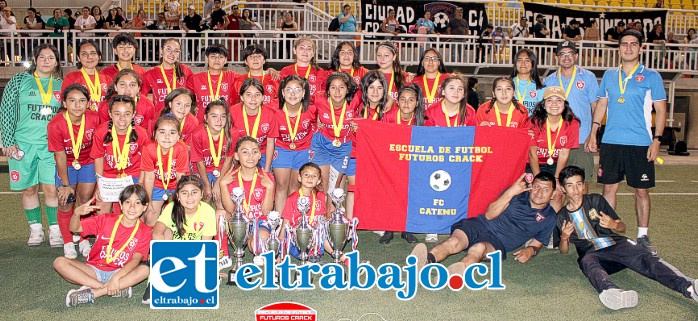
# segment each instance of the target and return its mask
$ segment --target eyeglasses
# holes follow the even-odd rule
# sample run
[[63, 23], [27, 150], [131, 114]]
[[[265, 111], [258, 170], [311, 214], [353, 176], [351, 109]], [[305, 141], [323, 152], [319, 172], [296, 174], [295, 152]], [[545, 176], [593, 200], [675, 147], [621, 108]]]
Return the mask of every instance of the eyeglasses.
[[288, 87], [283, 90], [288, 94], [300, 94], [303, 90], [303, 88], [297, 87]]
[[49, 56], [41, 55], [37, 57], [37, 60], [54, 61], [56, 60], [56, 57], [54, 56]]
[[576, 54], [573, 52], [565, 52], [563, 53], [558, 53], [558, 57], [563, 58], [571, 58]]
[[164, 51], [167, 53], [174, 53], [178, 54], [182, 52], [181, 51], [180, 49], [176, 49], [168, 46], [169, 47], [164, 47]]
[[432, 57], [424, 57], [424, 61], [427, 62], [438, 62], [440, 58], [436, 57], [430, 56]]

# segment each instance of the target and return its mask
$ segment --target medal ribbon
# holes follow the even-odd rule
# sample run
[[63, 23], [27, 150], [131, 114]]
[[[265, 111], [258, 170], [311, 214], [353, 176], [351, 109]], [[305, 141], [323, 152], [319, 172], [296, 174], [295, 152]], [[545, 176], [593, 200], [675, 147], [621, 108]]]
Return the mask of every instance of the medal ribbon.
[[64, 115], [68, 125], [68, 130], [70, 137], [72, 148], [74, 159], [78, 160], [80, 156], [81, 147], [84, 135], [85, 127], [85, 116], [84, 113], [81, 117], [80, 127], [79, 128], [77, 140], [76, 140], [73, 128], [72, 120], [71, 122], [70, 117], [67, 112]]
[[551, 159], [555, 150], [555, 144], [558, 138], [561, 131], [561, 127], [563, 123], [563, 121], [562, 116], [559, 121], [558, 126], [555, 137], [555, 139], [551, 141], [551, 131], [550, 124], [549, 120], [546, 119], [546, 134], [548, 148], [549, 156]]
[[[265, 74], [263, 71], [261, 82], [264, 83]], [[248, 71], [248, 75], [247, 73], [248, 78], [252, 78], [253, 76], [252, 77], [251, 72]]]
[[618, 73], [618, 81], [620, 92], [621, 97], [623, 96], [626, 90], [628, 81], [636, 71], [638, 68], [640, 64], [638, 63], [631, 71], [624, 80], [621, 80], [622, 76], [622, 66], [623, 65], [619, 66]]
[[[445, 105], [442, 104], [442, 111], [445, 117], [447, 125], [447, 127], [452, 127], [450, 121], [450, 118], [445, 109]], [[457, 127], [458, 124], [457, 124], [459, 116], [459, 112], [456, 116], [456, 120], [454, 121], [454, 125], [453, 127]]]
[[[366, 109], [365, 107], [363, 118], [368, 120], [370, 112], [368, 111], [371, 109], [369, 105]], [[376, 111], [371, 118], [373, 120], [377, 120], [378, 116], [378, 112]]]
[[[199, 205], [197, 207], [197, 212], [193, 222], [192, 222], [191, 226], [193, 227], [195, 233], [197, 230], [197, 222], [200, 222], [201, 212], [201, 207], [200, 202]], [[190, 234], [190, 232], [185, 225], [184, 231], [185, 229], [185, 234]]]
[[214, 166], [217, 168], [219, 166], [222, 155], [223, 148], [222, 148], [225, 135], [222, 133], [219, 134], [218, 145], [217, 150], [215, 147], [214, 149], [214, 144], [212, 135], [208, 126], [206, 126], [206, 130], [208, 135], [209, 145]]
[[35, 71], [34, 76], [37, 86], [39, 90], [43, 105], [48, 106], [50, 105], [52, 95], [53, 83], [53, 77], [49, 77], [49, 83], [46, 91], [44, 91], [44, 89], [39, 77], [38, 76], [36, 72]]
[[[316, 193], [312, 192], [311, 193], [311, 212], [309, 220], [309, 223], [313, 222], [314, 220], [316, 209], [316, 205], [315, 207], [316, 201]], [[304, 196], [302, 190], [302, 188], [299, 188], [299, 193], [300, 197], [303, 197]]]
[[[402, 121], [401, 116], [401, 111], [398, 107], [398, 111], [397, 124], [401, 124]], [[413, 115], [408, 122], [408, 125], [412, 125], [412, 120], [414, 119], [414, 115]]]
[[123, 147], [119, 146], [118, 135], [113, 127], [111, 131], [112, 141], [112, 151], [115, 158], [115, 168], [120, 171], [124, 171], [127, 166], [128, 162], [128, 155], [130, 150], [130, 146], [129, 139], [132, 131], [132, 127], [133, 126], [129, 125], [125, 137]]
[[219, 75], [216, 92], [214, 97], [212, 82], [210, 72], [207, 72], [207, 77], [209, 90], [211, 101], [214, 101], [219, 99], [220, 95], [221, 83], [222, 85], [223, 72], [221, 71]]
[[427, 100], [429, 103], [433, 103], [435, 98], [441, 74], [440, 72], [437, 72], [437, 76], [436, 76], [433, 88], [429, 89], [427, 81], [426, 73], [423, 78], [423, 84], [425, 89], [426, 97], [427, 95]]
[[394, 71], [391, 71], [390, 81], [389, 83], [388, 94], [391, 94], [392, 92], [393, 87], [394, 83]]
[[[569, 95], [571, 91], [572, 85], [573, 84], [576, 77], [577, 71], [576, 65], [575, 64], [573, 71], [572, 78], [571, 76], [570, 81], [565, 91], [565, 97], [569, 97]], [[561, 71], [560, 69], [557, 73], [558, 78], [560, 86], [560, 87], [564, 88], [562, 81], [561, 75]]]
[[[506, 127], [509, 127], [511, 122], [513, 112], [515, 107], [513, 102], [511, 102], [508, 111], [507, 118]], [[495, 102], [494, 106], [495, 108], [497, 124], [498, 126], [502, 126], [501, 123], [501, 115], [498, 106], [499, 105]]]
[[99, 73], [95, 70], [95, 79], [94, 84], [90, 79], [89, 75], [87, 73], [84, 68], [81, 68], [81, 72], [86, 83], [86, 85], [90, 93], [90, 97], [91, 101], [96, 102], [101, 101], [102, 94], [100, 78], [99, 77]]
[[169, 81], [168, 80], [163, 67], [162, 64], [159, 67], [160, 70], [163, 78], [166, 85], [168, 94], [174, 89], [177, 88], [177, 74], [176, 69], [173, 68], [172, 86], [171, 86]]
[[[308, 68], [307, 70], [304, 78], [307, 79], [308, 79], [311, 70], [311, 66], [306, 67]], [[299, 77], [301, 75], [299, 74], [298, 73], [298, 63], [294, 64], [294, 68], [295, 72]]]
[[298, 113], [296, 117], [295, 123], [293, 129], [291, 126], [289, 113], [288, 115], [288, 108], [285, 103], [283, 108], [285, 116], [286, 122], [290, 137], [291, 143], [295, 142], [295, 137], [297, 133], [300, 121], [301, 115], [302, 103], [298, 108]]
[[106, 260], [107, 264], [111, 264], [114, 260], [114, 259], [119, 257], [120, 255], [129, 244], [131, 242], [139, 228], [140, 222], [139, 218], [136, 221], [136, 225], [131, 233], [129, 237], [124, 243], [120, 249], [116, 252], [114, 256], [111, 255], [114, 240], [120, 223], [124, 215], [122, 213], [117, 220], [112, 230], [110, 239], [109, 240], [106, 251]]
[[532, 82], [533, 81], [529, 81], [522, 95], [519, 95], [519, 79], [517, 76], [515, 79], [516, 89], [515, 91], [518, 101], [523, 102], [530, 86]]
[[182, 133], [185, 123], [185, 122], [187, 118], [187, 116], [185, 116], [180, 123], [180, 134]]
[[[246, 214], [248, 214], [250, 210], [250, 205], [255, 187], [257, 182], [258, 174], [257, 169], [255, 169], [254, 175], [251, 183], [251, 187], [248, 193], [248, 197], [243, 198], [243, 207], [245, 211]], [[242, 177], [242, 173], [238, 171], [238, 186], [242, 188], [244, 188]]]
[[332, 99], [328, 99], [331, 108], [331, 112], [330, 112], [333, 125], [333, 129], [334, 133], [336, 139], [339, 139], [342, 127], [344, 120], [347, 104], [346, 99], [343, 104], [339, 121], [339, 125], [336, 121], [335, 113], [335, 109], [331, 100]]
[[243, 105], [242, 107], [243, 117], [246, 133], [247, 135], [252, 137], [256, 139], [258, 131], [261, 118], [262, 110], [261, 106], [260, 106], [258, 114], [256, 116], [252, 131], [252, 133], [250, 133], [248, 117], [246, 111], [246, 107]]
[[166, 171], [167, 176], [165, 180], [165, 174], [163, 171], [161, 148], [159, 144], [158, 144], [156, 152], [157, 153], [159, 172], [161, 177], [160, 179], [163, 185], [163, 189], [167, 191], [171, 178], [170, 174], [172, 169], [173, 156], [174, 152], [174, 146], [170, 148], [168, 156], [167, 173]]

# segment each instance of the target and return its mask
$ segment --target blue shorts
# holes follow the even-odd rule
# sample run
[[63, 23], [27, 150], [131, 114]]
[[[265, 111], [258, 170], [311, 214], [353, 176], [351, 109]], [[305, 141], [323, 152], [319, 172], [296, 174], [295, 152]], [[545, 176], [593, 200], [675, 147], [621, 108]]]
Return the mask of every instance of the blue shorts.
[[[87, 165], [82, 165], [80, 170], [76, 170], [71, 166], [67, 167], [68, 174], [68, 178], [72, 186], [78, 183], [96, 183], [96, 178], [94, 164], [89, 164]], [[63, 185], [57, 171], [56, 170], [55, 185], [59, 186]]]
[[207, 177], [209, 182], [212, 187], [218, 178], [213, 175], [213, 173], [207, 173]]
[[272, 163], [274, 168], [289, 168], [295, 170], [300, 170], [301, 166], [309, 162], [310, 162], [310, 149], [302, 150], [290, 150], [282, 148], [277, 146], [276, 149], [277, 154]]
[[165, 190], [160, 188], [154, 187], [153, 188], [151, 201], [164, 201], [162, 197], [166, 192], [168, 195], [168, 200], [171, 200], [172, 197], [175, 191], [176, 190]]
[[[260, 159], [258, 166], [260, 168], [264, 169], [266, 162], [266, 153], [263, 152]], [[270, 167], [270, 171], [271, 171], [273, 167], [273, 163], [274, 159], [272, 159], [272, 166]]]
[[88, 264], [95, 272], [98, 280], [102, 283], [107, 283], [113, 276], [113, 275], [117, 273], [120, 269], [118, 269], [111, 271], [104, 271], [94, 266]]
[[355, 176], [356, 174], [356, 158], [350, 158], [348, 163], [346, 173], [344, 173], [348, 176]]
[[[289, 249], [289, 254], [294, 257], [294, 258], [299, 259], [300, 253], [299, 249], [291, 242]], [[320, 252], [319, 255], [323, 255], [324, 253], [324, 243], [319, 249]]]
[[475, 218], [463, 219], [453, 224], [451, 228], [451, 235], [456, 230], [460, 230], [464, 232], [468, 239], [468, 245], [464, 251], [467, 251], [469, 248], [478, 243], [488, 243], [493, 246], [495, 250], [500, 250], [502, 253], [502, 260], [506, 260], [506, 251], [500, 239], [493, 233], [488, 230], [478, 217], [473, 217]]
[[352, 146], [351, 142], [344, 143], [338, 148], [333, 146], [332, 141], [324, 136], [320, 133], [315, 133], [312, 139], [311, 150], [314, 154], [312, 161], [319, 166], [330, 165], [336, 169], [340, 174], [347, 174]]

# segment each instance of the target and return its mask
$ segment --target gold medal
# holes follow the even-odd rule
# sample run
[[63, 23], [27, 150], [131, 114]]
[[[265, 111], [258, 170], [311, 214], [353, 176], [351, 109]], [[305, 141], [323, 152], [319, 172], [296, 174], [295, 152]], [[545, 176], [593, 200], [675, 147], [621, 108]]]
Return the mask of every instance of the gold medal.
[[337, 139], [335, 139], [332, 144], [333, 144], [333, 146], [338, 148], [341, 147], [341, 142]]
[[117, 176], [117, 178], [122, 178], [126, 176], [126, 174], [124, 173], [119, 173]]
[[623, 104], [625, 101], [624, 96], [623, 98], [622, 96], [618, 98], [617, 102], [621, 104]]
[[74, 160], [72, 163], [72, 167], [77, 171], [79, 171], [81, 169], [81, 165], [78, 160]]
[[618, 69], [618, 80], [620, 96], [617, 101], [618, 103], [622, 104], [626, 101], [625, 100], [623, 96], [625, 93], [627, 86], [628, 82], [632, 77], [640, 65], [639, 62], [624, 79], [622, 76], [622, 64]]
[[554, 164], [554, 161], [552, 157], [549, 157], [547, 160], [547, 164], [551, 166]]
[[212, 173], [214, 177], [219, 177], [220, 175], [220, 171], [218, 169], [214, 169]]
[[289, 145], [289, 147], [291, 150], [295, 150], [296, 148], [296, 147], [295, 143], [291, 142]]

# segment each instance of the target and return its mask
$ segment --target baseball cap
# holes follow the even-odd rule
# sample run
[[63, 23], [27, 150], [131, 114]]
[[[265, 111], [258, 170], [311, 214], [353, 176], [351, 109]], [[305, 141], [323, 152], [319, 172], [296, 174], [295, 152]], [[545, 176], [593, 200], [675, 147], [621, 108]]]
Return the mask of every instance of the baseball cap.
[[619, 21], [617, 24], [617, 26], [626, 26], [626, 23], [623, 21]]
[[500, 26], [499, 26], [494, 29], [497, 31], [501, 31], [504, 29]]
[[566, 100], [565, 93], [564, 89], [562, 87], [558, 86], [550, 86], [546, 88], [544, 92], [544, 99], [547, 99], [554, 96], [561, 98], [561, 99]]
[[540, 14], [536, 15], [536, 19], [543, 18], [544, 18], [544, 15], [539, 13]]
[[556, 52], [558, 53], [563, 49], [567, 48], [572, 49], [576, 54], [577, 50], [575, 44], [571, 41], [566, 40], [557, 44], [557, 48]]
[[113, 5], [109, 6], [109, 10], [116, 10], [117, 9], [116, 5], [111, 4]]
[[581, 23], [577, 20], [575, 18], [574, 20], [573, 18], [570, 22], [570, 25], [579, 24]]
[[5, 11], [10, 11], [11, 13], [12, 9], [10, 7], [6, 7], [2, 10]]
[[195, 10], [195, 7], [193, 5], [189, 5], [188, 8], [188, 9], [193, 10]]

